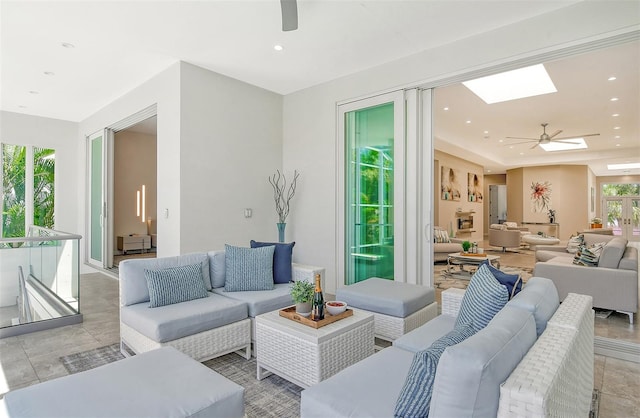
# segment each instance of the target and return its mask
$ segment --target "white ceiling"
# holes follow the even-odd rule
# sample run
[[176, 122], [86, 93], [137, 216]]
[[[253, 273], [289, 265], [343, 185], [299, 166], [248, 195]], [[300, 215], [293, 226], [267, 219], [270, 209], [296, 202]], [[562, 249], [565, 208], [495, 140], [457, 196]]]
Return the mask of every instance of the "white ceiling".
[[[0, 5], [0, 106], [1, 110], [73, 121], [81, 121], [174, 63], [182, 60], [281, 94], [286, 94], [431, 48], [488, 31], [574, 4], [576, 0], [436, 1], [432, 0], [416, 1], [327, 1], [298, 0], [299, 30], [282, 33], [279, 0], [243, 1], [16, 1], [1, 0]], [[483, 111], [467, 129], [480, 127], [480, 118], [486, 118], [482, 130], [489, 129], [491, 141], [505, 135], [538, 137], [541, 122], [549, 122], [549, 132], [563, 128], [565, 134], [600, 132], [597, 142], [608, 144], [605, 121], [595, 123], [602, 115], [576, 107], [576, 103], [586, 106], [595, 95], [590, 94], [596, 75], [581, 83], [582, 74], [598, 70], [607, 73], [604, 62], [589, 60], [575, 65], [568, 80], [582, 95], [577, 98], [545, 101], [539, 109], [534, 104], [517, 106], [510, 112], [506, 103]], [[451, 94], [452, 110], [446, 117], [436, 114], [436, 133], [444, 150], [464, 157], [464, 150], [476, 150], [474, 160], [495, 170], [503, 170], [513, 165], [528, 164], [528, 160], [503, 147], [478, 145], [478, 131], [466, 131], [456, 125], [455, 114], [469, 119], [466, 106], [478, 105], [453, 86], [436, 92], [437, 101]], [[638, 59], [636, 47], [630, 63], [636, 72], [635, 85], [624, 79], [617, 85], [635, 86], [635, 109], [635, 122], [624, 135], [638, 142]], [[562, 81], [553, 74], [554, 62], [547, 66], [556, 84]], [[547, 153], [537, 158], [552, 163], [551, 156]], [[638, 155], [637, 143], [635, 151], [623, 146], [627, 154]], [[284, 51], [278, 52], [272, 48], [276, 44], [284, 45]], [[63, 48], [61, 43], [72, 43], [75, 48]], [[563, 153], [564, 162], [571, 160], [569, 153]], [[602, 108], [607, 105], [599, 101], [595, 106]]]

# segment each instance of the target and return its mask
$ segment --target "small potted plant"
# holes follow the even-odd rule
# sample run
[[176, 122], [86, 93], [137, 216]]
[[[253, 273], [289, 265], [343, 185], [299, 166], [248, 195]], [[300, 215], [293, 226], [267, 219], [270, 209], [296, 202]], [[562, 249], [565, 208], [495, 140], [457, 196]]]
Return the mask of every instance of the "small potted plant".
[[591, 221], [590, 228], [593, 229], [598, 228], [602, 228], [602, 222], [601, 218], [595, 217], [591, 219]]
[[293, 300], [296, 305], [296, 313], [303, 316], [308, 317], [311, 313], [311, 303], [313, 298], [314, 290], [314, 285], [311, 283], [304, 280], [300, 280], [294, 282], [291, 287], [290, 293]]
[[463, 241], [461, 245], [462, 245], [463, 251], [464, 253], [468, 253], [468, 251], [471, 246], [471, 242], [467, 241]]

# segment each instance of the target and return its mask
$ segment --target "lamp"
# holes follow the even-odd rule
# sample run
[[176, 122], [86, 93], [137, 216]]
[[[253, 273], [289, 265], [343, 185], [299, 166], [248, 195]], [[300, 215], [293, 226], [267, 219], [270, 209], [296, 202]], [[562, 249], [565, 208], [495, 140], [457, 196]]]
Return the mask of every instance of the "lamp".
[[141, 216], [141, 221], [146, 224], [146, 186], [143, 184], [141, 187], [141, 191], [139, 190], [136, 191], [136, 216], [139, 217]]

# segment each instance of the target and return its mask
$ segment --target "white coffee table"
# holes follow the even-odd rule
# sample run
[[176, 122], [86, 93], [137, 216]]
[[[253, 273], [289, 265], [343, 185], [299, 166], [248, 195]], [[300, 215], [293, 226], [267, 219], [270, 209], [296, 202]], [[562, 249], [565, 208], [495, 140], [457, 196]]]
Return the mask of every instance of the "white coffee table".
[[260, 380], [273, 373], [303, 388], [307, 388], [324, 380], [343, 369], [373, 354], [374, 350], [374, 318], [372, 314], [355, 310], [353, 316], [342, 319], [317, 329], [310, 327], [280, 316], [278, 310], [256, 316], [256, 341], [257, 379]]
[[[466, 255], [457, 251], [457, 253], [448, 254], [447, 263], [447, 269], [445, 270], [445, 274], [457, 277], [455, 278], [469, 279], [473, 272], [465, 269], [464, 266], [478, 266], [487, 260], [495, 267], [499, 269], [500, 267], [500, 256], [487, 254], [485, 257]], [[459, 268], [456, 272], [455, 265]]]

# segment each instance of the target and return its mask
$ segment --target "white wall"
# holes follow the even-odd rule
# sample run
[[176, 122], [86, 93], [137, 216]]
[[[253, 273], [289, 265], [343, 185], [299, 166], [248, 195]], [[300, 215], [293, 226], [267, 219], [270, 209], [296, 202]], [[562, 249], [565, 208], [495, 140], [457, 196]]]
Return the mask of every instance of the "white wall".
[[[282, 96], [187, 63], [181, 63], [181, 132], [180, 143], [181, 253], [219, 249], [224, 249], [224, 243], [248, 247], [251, 239], [262, 241], [277, 241], [277, 217], [268, 176], [282, 167]], [[254, 214], [251, 218], [244, 218], [244, 208], [251, 208]]]
[[490, 32], [427, 51], [285, 96], [284, 101], [284, 123], [283, 160], [285, 170], [299, 169], [303, 173], [290, 217], [290, 231], [297, 242], [294, 254], [295, 261], [324, 266], [327, 270], [327, 292], [334, 292], [338, 281], [343, 281], [342, 273], [337, 271], [335, 252], [336, 244], [336, 103], [400, 86], [418, 85], [425, 81], [433, 83], [444, 78], [498, 65], [638, 29], [639, 20], [634, 2], [618, 3], [614, 6], [609, 2], [583, 2], [572, 6]]
[[[180, 64], [176, 63], [156, 76], [105, 107], [80, 123], [79, 136], [76, 143], [80, 150], [81, 162], [78, 166], [78, 175], [82, 180], [79, 185], [79, 198], [77, 202], [79, 209], [78, 225], [81, 230], [85, 228], [86, 160], [86, 136], [112, 125], [152, 105], [157, 103], [157, 202], [158, 212], [162, 215], [161, 208], [167, 208], [170, 217], [158, 216], [157, 230], [163, 244], [158, 248], [158, 256], [180, 255], [180, 85]], [[84, 260], [84, 245], [81, 260]]]

